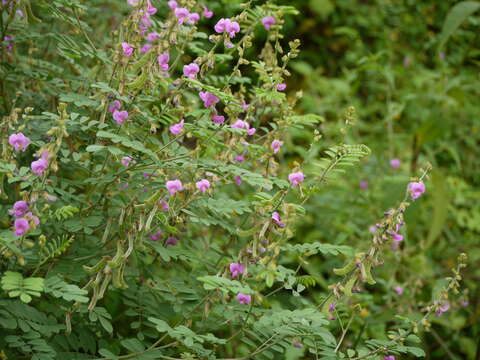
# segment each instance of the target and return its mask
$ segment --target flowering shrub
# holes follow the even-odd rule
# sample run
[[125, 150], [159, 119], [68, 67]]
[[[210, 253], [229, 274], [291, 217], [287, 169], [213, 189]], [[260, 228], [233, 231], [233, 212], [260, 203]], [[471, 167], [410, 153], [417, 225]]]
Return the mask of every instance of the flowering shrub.
[[[288, 93], [289, 63], [299, 55], [300, 41], [285, 41], [282, 29], [286, 18], [299, 14], [295, 8], [271, 3], [231, 5], [231, 15], [216, 15], [223, 8], [216, 2], [132, 0], [87, 6], [76, 0], [58, 0], [52, 2], [6, 1], [2, 2], [3, 68], [13, 70], [3, 81], [2, 157], [0, 167], [3, 218], [0, 236], [0, 296], [1, 356], [5, 358], [62, 359], [177, 359], [256, 358], [391, 359], [424, 355], [417, 333], [429, 325], [430, 316], [440, 316], [466, 299], [457, 295], [466, 258], [463, 253], [452, 267], [453, 274], [428, 301], [408, 310], [396, 307], [391, 298], [407, 292], [394, 277], [385, 276], [382, 265], [404, 247], [405, 211], [428, 193], [428, 165], [402, 185], [403, 200], [378, 215], [378, 220], [370, 229], [368, 246], [302, 240], [298, 224], [308, 213], [309, 202], [347, 174], [353, 174], [357, 164], [372, 153], [367, 146], [352, 142], [353, 109], [330, 147], [322, 138], [323, 117], [299, 111], [296, 106], [303, 93]], [[354, 319], [366, 312], [369, 294], [380, 285], [385, 292], [390, 318], [378, 337], [357, 328]], [[324, 259], [332, 273], [314, 276], [303, 273], [312, 265], [310, 258]], [[98, 23], [109, 5], [120, 13], [95, 30], [87, 24], [92, 16]], [[310, 133], [312, 139], [292, 152], [294, 132]], [[41, 49], [36, 42], [40, 36], [49, 38]], [[393, 158], [391, 168], [398, 169], [402, 163]], [[250, 51], [253, 43], [262, 48], [258, 53]], [[96, 42], [93, 33], [106, 36]]]

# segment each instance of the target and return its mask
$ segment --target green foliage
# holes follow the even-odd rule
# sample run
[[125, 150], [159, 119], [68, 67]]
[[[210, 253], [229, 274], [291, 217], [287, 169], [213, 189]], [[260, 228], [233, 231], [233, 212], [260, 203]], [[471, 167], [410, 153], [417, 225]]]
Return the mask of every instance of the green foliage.
[[32, 300], [32, 296], [39, 297], [44, 290], [44, 279], [42, 278], [29, 277], [24, 279], [21, 273], [8, 271], [3, 274], [0, 281], [1, 281], [2, 289], [8, 293], [9, 297], [19, 297], [23, 302], [28, 303]]

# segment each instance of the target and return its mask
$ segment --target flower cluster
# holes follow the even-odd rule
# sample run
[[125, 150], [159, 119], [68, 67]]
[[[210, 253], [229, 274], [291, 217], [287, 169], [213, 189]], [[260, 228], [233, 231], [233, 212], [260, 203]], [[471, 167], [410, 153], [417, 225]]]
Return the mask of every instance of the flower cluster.
[[33, 229], [40, 224], [39, 218], [32, 213], [29, 209], [29, 205], [25, 200], [21, 200], [14, 203], [13, 208], [8, 212], [15, 217], [14, 223], [15, 235], [17, 236], [21, 236], [28, 232], [31, 229]]

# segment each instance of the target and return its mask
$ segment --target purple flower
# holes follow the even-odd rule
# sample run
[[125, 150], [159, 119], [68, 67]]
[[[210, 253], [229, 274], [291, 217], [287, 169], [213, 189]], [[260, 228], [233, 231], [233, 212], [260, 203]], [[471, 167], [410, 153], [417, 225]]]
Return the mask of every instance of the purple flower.
[[262, 19], [262, 23], [267, 31], [271, 29], [269, 28], [277, 22], [273, 16], [267, 16]]
[[190, 63], [192, 64], [185, 65], [183, 68], [183, 72], [185, 76], [192, 79], [196, 78], [197, 74], [200, 70], [199, 66], [195, 63]]
[[160, 34], [156, 32], [153, 32], [149, 33], [146, 37], [147, 41], [152, 42], [156, 41], [160, 36]]
[[333, 312], [336, 308], [336, 303], [334, 302], [330, 304], [328, 310], [329, 312]]
[[303, 348], [303, 344], [299, 342], [295, 341], [291, 344], [296, 348]]
[[401, 163], [399, 159], [391, 159], [390, 162], [390, 166], [395, 169], [400, 167], [401, 165]]
[[138, 5], [139, 1], [140, 0], [127, 0], [127, 2], [130, 6], [134, 6]]
[[25, 201], [21, 200], [16, 202], [15, 202], [13, 206], [12, 212], [15, 217], [19, 217], [22, 216], [28, 211], [29, 207], [28, 203]]
[[168, 3], [167, 3], [170, 9], [175, 10], [178, 6], [177, 1], [171, 0], [172, 1], [168, 1]]
[[169, 127], [170, 132], [175, 135], [179, 135], [183, 130], [184, 124], [184, 120], [181, 120], [180, 122]]
[[441, 315], [449, 310], [450, 306], [449, 302], [448, 301], [444, 301], [439, 304], [438, 303], [434, 305], [437, 305], [437, 308], [435, 312], [437, 316], [441, 316]]
[[190, 24], [194, 24], [200, 20], [200, 15], [197, 13], [189, 13], [188, 16], [188, 23]]
[[366, 181], [362, 181], [359, 183], [359, 187], [363, 190], [367, 190], [368, 188], [368, 182]]
[[408, 191], [410, 194], [412, 199], [414, 200], [420, 197], [425, 191], [425, 184], [421, 182], [410, 182], [408, 185]]
[[177, 179], [177, 180], [166, 181], [166, 187], [170, 194], [173, 195], [177, 192], [182, 191], [183, 189], [183, 187], [181, 181]]
[[128, 156], [126, 156], [121, 159], [122, 166], [123, 164], [126, 168], [127, 167], [129, 166], [131, 161], [132, 161], [132, 158]]
[[16, 14], [20, 16], [20, 17], [24, 17], [24, 14], [22, 10], [16, 10]]
[[204, 10], [202, 14], [204, 17], [209, 19], [210, 18], [213, 16], [213, 12], [209, 10], [206, 6], [202, 6]]
[[279, 140], [273, 140], [271, 144], [271, 147], [274, 153], [278, 153], [279, 152], [280, 148], [283, 144], [283, 142]]
[[121, 111], [115, 110], [113, 113], [113, 119], [120, 125], [124, 123], [128, 118], [129, 115], [127, 111], [125, 110]]
[[48, 160], [44, 158], [39, 158], [41, 159], [32, 162], [31, 164], [31, 168], [33, 172], [39, 176], [43, 175], [44, 171], [48, 168]]
[[156, 232], [156, 233], [149, 236], [149, 238], [153, 241], [158, 241], [158, 240], [160, 237], [162, 233], [162, 231], [160, 231]]
[[403, 296], [404, 290], [401, 286], [396, 286], [395, 285], [394, 290], [397, 294], [397, 295], [401, 296], [402, 294]]
[[130, 44], [126, 42], [122, 42], [121, 45], [123, 50], [123, 54], [125, 57], [129, 57], [133, 54], [134, 48], [134, 47], [130, 45]]
[[175, 246], [177, 244], [178, 240], [176, 237], [171, 236], [167, 238], [165, 242], [165, 246]]
[[283, 83], [279, 84], [278, 84], [276, 88], [277, 88], [278, 91], [284, 91], [286, 89], [287, 85]]
[[234, 177], [234, 182], [235, 180], [236, 185], [240, 185], [242, 184], [242, 180], [240, 176], [239, 177], [238, 175]]
[[231, 263], [229, 266], [229, 268], [232, 278], [234, 278], [244, 273], [245, 269], [244, 265], [243, 265], [239, 263]]
[[152, 47], [152, 45], [147, 43], [148, 44], [143, 45], [140, 50], [141, 53], [147, 53]]
[[9, 137], [9, 144], [14, 147], [16, 151], [20, 151], [24, 152], [30, 144], [31, 142], [29, 138], [27, 137], [22, 133], [17, 133], [19, 134], [11, 134]]
[[396, 357], [392, 355], [387, 355], [389, 356], [384, 356], [384, 360], [396, 360]]
[[251, 127], [253, 128], [248, 128], [247, 130], [247, 134], [250, 135], [250, 136], [255, 134], [256, 130], [256, 128], [255, 128]]
[[109, 112], [113, 113], [115, 110], [119, 110], [121, 107], [122, 106], [120, 101], [118, 100], [114, 100], [111, 104], [108, 109]]
[[199, 181], [195, 183], [197, 184], [196, 185], [197, 189], [203, 193], [205, 193], [210, 186], [210, 182], [206, 179], [203, 179]]
[[297, 172], [289, 174], [288, 179], [294, 187], [298, 186], [301, 182], [303, 182], [305, 177], [303, 173], [304, 172]]
[[212, 119], [215, 124], [220, 124], [224, 123], [225, 119], [225, 117], [221, 115], [214, 115], [213, 114]]
[[230, 21], [229, 19], [221, 18], [214, 27], [214, 30], [218, 33], [223, 33], [226, 29], [226, 24], [231, 22]]
[[170, 59], [168, 51], [167, 53], [162, 53], [162, 54], [158, 56], [157, 60], [159, 65], [162, 70], [166, 71], [169, 69], [169, 65], [168, 63]]
[[221, 100], [216, 96], [213, 94], [209, 92], [200, 92], [199, 95], [201, 99], [204, 103], [204, 107], [211, 107], [213, 106]]
[[375, 233], [378, 229], [379, 228], [375, 225], [373, 225], [369, 227], [369, 232], [371, 233]]
[[273, 212], [271, 217], [273, 221], [274, 221], [277, 226], [281, 227], [285, 227], [285, 224], [281, 222], [281, 218], [278, 212]]
[[21, 236], [29, 230], [30, 226], [28, 221], [24, 218], [17, 218], [14, 223], [15, 231], [16, 236]]
[[178, 24], [182, 24], [186, 21], [188, 20], [189, 13], [188, 9], [184, 8], [178, 8], [178, 7], [174, 9], [175, 15], [178, 20]]
[[250, 104], [248, 104], [243, 101], [241, 105], [242, 109], [245, 111], [247, 111], [249, 108]]
[[251, 296], [246, 294], [240, 293], [238, 293], [236, 297], [236, 298], [239, 303], [240, 304], [244, 305], [252, 303], [251, 302]]

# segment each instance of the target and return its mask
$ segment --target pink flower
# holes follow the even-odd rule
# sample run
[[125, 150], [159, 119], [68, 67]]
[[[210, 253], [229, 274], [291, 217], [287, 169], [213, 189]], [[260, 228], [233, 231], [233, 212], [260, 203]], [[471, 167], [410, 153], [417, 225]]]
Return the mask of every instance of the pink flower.
[[185, 76], [192, 79], [196, 78], [197, 74], [200, 70], [199, 66], [195, 63], [190, 63], [192, 64], [185, 65], [183, 68], [183, 72]]
[[165, 242], [165, 246], [175, 246], [177, 244], [178, 240], [176, 237], [171, 236], [167, 238]]
[[434, 304], [438, 306], [435, 312], [437, 316], [441, 316], [441, 315], [449, 310], [450, 306], [449, 302], [448, 301], [444, 301], [439, 304], [441, 305], [436, 304]]
[[277, 226], [281, 227], [285, 227], [285, 224], [281, 222], [281, 218], [278, 212], [273, 212], [271, 217], [273, 221], [274, 221]]
[[175, 15], [178, 20], [178, 24], [182, 24], [186, 21], [188, 20], [189, 13], [188, 9], [184, 8], [178, 8], [178, 7], [174, 9]]
[[369, 232], [371, 233], [375, 233], [378, 229], [379, 228], [375, 225], [373, 225], [369, 227]]
[[25, 201], [21, 200], [14, 203], [13, 207], [12, 212], [15, 217], [19, 217], [22, 216], [28, 211], [29, 207], [28, 203]]
[[120, 101], [118, 100], [114, 100], [111, 104], [108, 109], [109, 112], [113, 113], [115, 110], [119, 110], [121, 107], [122, 106]]
[[40, 223], [40, 221], [38, 217], [33, 215], [32, 212], [27, 212], [25, 215], [26, 219], [29, 220], [30, 225], [33, 221], [34, 226], [38, 226]]
[[43, 175], [44, 171], [48, 168], [48, 160], [47, 160], [44, 158], [39, 158], [41, 159], [32, 162], [31, 164], [31, 168], [33, 172], [39, 176]]
[[210, 18], [213, 16], [213, 12], [209, 10], [206, 6], [202, 6], [204, 10], [202, 14], [204, 17], [209, 19]]
[[196, 185], [197, 189], [203, 193], [205, 193], [210, 186], [210, 182], [206, 179], [203, 179], [199, 181], [195, 183], [197, 184]]
[[122, 46], [124, 56], [126, 57], [130, 57], [133, 53], [134, 49], [135, 48], [126, 42], [122, 42], [121, 46]]
[[262, 19], [262, 23], [267, 31], [271, 29], [269, 28], [277, 22], [273, 16], [267, 16]]
[[160, 36], [160, 34], [156, 32], [153, 32], [149, 33], [146, 37], [147, 41], [152, 42], [156, 41]]
[[178, 6], [177, 1], [171, 0], [172, 1], [168, 1], [168, 3], [167, 3], [170, 9], [175, 10]]
[[15, 150], [24, 152], [30, 144], [31, 143], [30, 139], [23, 134], [24, 133], [20, 133], [16, 134], [11, 134], [9, 137], [9, 144], [14, 147]]
[[242, 109], [245, 111], [247, 111], [249, 108], [250, 104], [248, 104], [243, 101], [241, 105]]
[[250, 304], [251, 302], [251, 296], [246, 294], [240, 293], [238, 293], [236, 297], [236, 298], [239, 303], [240, 304], [244, 305], [246, 304]]
[[234, 177], [234, 182], [235, 180], [236, 185], [240, 185], [242, 184], [242, 180], [240, 176], [239, 177], [238, 175]]
[[132, 158], [128, 156], [126, 156], [121, 159], [122, 166], [123, 164], [126, 168], [127, 167], [129, 166], [131, 161], [132, 161]]
[[395, 169], [400, 167], [401, 165], [401, 163], [399, 159], [394, 159], [390, 160], [390, 166]]
[[226, 29], [226, 24], [231, 22], [230, 21], [229, 19], [221, 18], [214, 27], [214, 30], [218, 33], [223, 33]]
[[244, 156], [240, 155], [237, 155], [234, 157], [235, 161], [239, 162], [243, 162], [245, 160]]
[[414, 200], [420, 197], [425, 191], [426, 190], [425, 187], [424, 183], [420, 182], [410, 182], [408, 185], [408, 192], [409, 192], [412, 199]]
[[236, 33], [240, 32], [240, 27], [238, 23], [229, 19], [221, 18], [214, 27], [214, 30], [218, 33], [220, 33], [227, 32], [231, 38], [235, 37]]
[[362, 181], [359, 183], [359, 187], [363, 190], [367, 190], [368, 188], [368, 182], [366, 181]]
[[235, 37], [236, 33], [237, 33], [240, 31], [240, 27], [238, 23], [234, 21], [231, 22], [227, 24], [226, 25], [226, 31], [229, 35], [231, 39], [232, 38]]
[[190, 24], [194, 24], [200, 20], [200, 15], [197, 13], [189, 13], [188, 16], [188, 23]]
[[157, 60], [159, 65], [162, 70], [166, 71], [169, 69], [169, 65], [168, 63], [170, 59], [169, 54], [170, 53], [162, 53], [162, 54], [158, 56]]
[[127, 2], [130, 6], [134, 6], [138, 5], [139, 1], [140, 0], [127, 0]]
[[244, 265], [243, 265], [239, 263], [232, 263], [229, 265], [229, 269], [231, 273], [232, 278], [234, 278], [244, 273], [245, 269]]
[[15, 232], [16, 236], [21, 236], [29, 230], [30, 226], [28, 221], [24, 218], [19, 218], [14, 221]]
[[280, 91], [284, 91], [286, 88], [287, 87], [286, 84], [282, 83], [277, 85], [277, 90]]
[[280, 149], [280, 148], [283, 144], [283, 142], [278, 140], [273, 140], [271, 144], [271, 148], [272, 148], [274, 153], [278, 153]]
[[251, 128], [247, 129], [247, 134], [250, 135], [250, 136], [255, 134], [256, 130], [255, 128]]
[[220, 124], [224, 123], [225, 119], [225, 117], [220, 115], [214, 115], [213, 114], [212, 119], [215, 124]]
[[296, 348], [303, 348], [303, 344], [297, 341], [295, 341], [291, 344]]
[[161, 205], [161, 210], [166, 211], [170, 210], [170, 208], [168, 202], [164, 200], [160, 200], [159, 203], [160, 207]]
[[303, 173], [304, 172], [297, 172], [289, 174], [288, 179], [294, 187], [298, 186], [301, 182], [303, 182], [305, 177]]
[[389, 356], [384, 356], [384, 360], [396, 360], [396, 357], [392, 355], [387, 355]]
[[216, 96], [213, 94], [209, 92], [200, 92], [199, 95], [202, 100], [203, 100], [205, 108], [206, 107], [211, 107], [213, 106], [221, 100]]
[[147, 53], [152, 47], [152, 45], [147, 43], [148, 44], [143, 45], [140, 50], [141, 53]]
[[179, 135], [183, 130], [184, 124], [184, 120], [181, 120], [180, 122], [171, 126], [170, 127], [169, 129], [171, 133], [175, 135]]
[[124, 123], [128, 118], [129, 115], [127, 111], [125, 110], [121, 111], [115, 110], [113, 113], [113, 119], [120, 125]]
[[397, 295], [401, 296], [402, 294], [403, 296], [404, 290], [401, 286], [396, 286], [395, 285], [394, 290], [397, 294]]
[[158, 10], [154, 7], [152, 5], [150, 0], [147, 0], [147, 13], [150, 15], [154, 15], [157, 11]]
[[249, 124], [246, 122], [242, 120], [238, 120], [233, 124], [231, 126], [232, 128], [243, 129], [247, 129], [249, 128]]
[[166, 181], [166, 187], [170, 194], [173, 195], [177, 192], [182, 191], [183, 189], [183, 187], [181, 181], [177, 179], [177, 180]]

